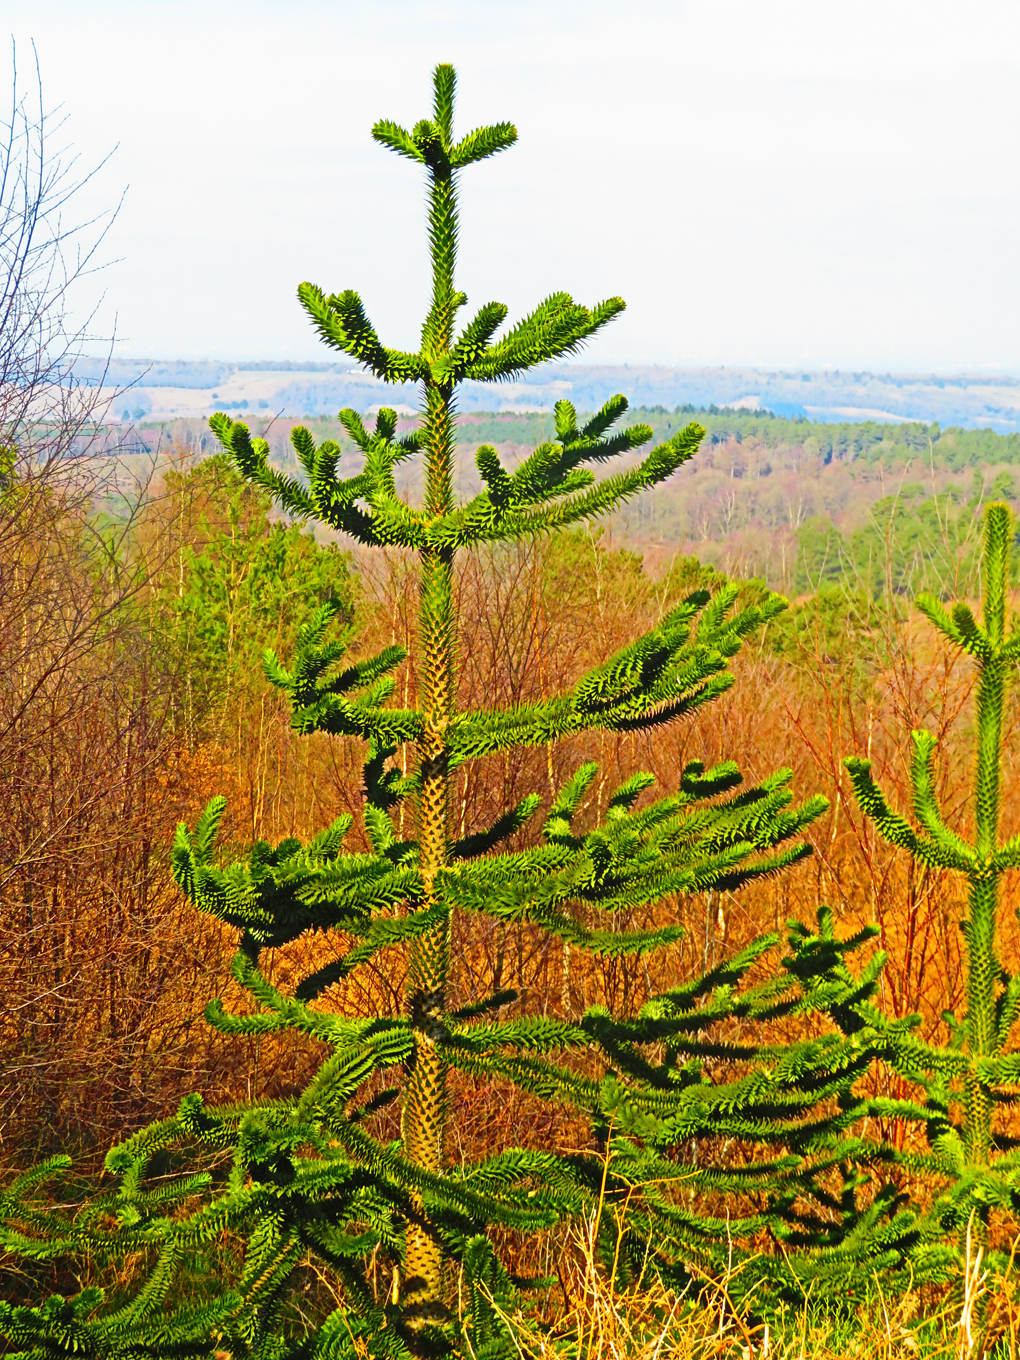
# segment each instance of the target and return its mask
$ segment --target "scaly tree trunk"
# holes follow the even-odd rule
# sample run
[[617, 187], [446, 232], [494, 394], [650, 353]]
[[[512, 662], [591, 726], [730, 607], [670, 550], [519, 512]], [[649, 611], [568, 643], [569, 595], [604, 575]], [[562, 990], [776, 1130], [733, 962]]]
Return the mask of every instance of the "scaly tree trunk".
[[[420, 689], [419, 706], [423, 721], [419, 752], [418, 838], [424, 909], [436, 906], [435, 875], [447, 864], [450, 802], [447, 732], [456, 696], [455, 651], [456, 629], [453, 596], [454, 548], [428, 544], [422, 548], [419, 608]], [[449, 912], [440, 926], [410, 944], [408, 954], [408, 997], [415, 1038], [415, 1055], [404, 1094], [402, 1136], [408, 1157], [432, 1174], [442, 1171], [448, 1106], [446, 1064], [435, 1042], [436, 1029], [445, 1017], [449, 976], [451, 926]], [[450, 351], [453, 322], [459, 300], [453, 291], [457, 220], [453, 175], [445, 158], [430, 167], [429, 230], [433, 264], [433, 302], [423, 330], [422, 351], [434, 369]], [[456, 438], [451, 384], [425, 379], [424, 455], [426, 476], [425, 513], [429, 521], [439, 520], [453, 509], [452, 474]], [[425, 1228], [412, 1222], [407, 1227], [405, 1301], [433, 1304], [441, 1298], [442, 1282], [442, 1249]], [[447, 104], [437, 84], [436, 125], [448, 143], [452, 135], [452, 85]]]

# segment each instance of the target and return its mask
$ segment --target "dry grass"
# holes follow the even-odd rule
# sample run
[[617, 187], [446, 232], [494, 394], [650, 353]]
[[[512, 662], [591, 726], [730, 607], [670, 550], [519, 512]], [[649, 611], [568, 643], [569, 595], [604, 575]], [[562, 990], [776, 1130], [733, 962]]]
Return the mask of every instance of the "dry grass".
[[992, 1278], [982, 1263], [982, 1253], [969, 1234], [959, 1278], [937, 1296], [911, 1290], [892, 1298], [874, 1278], [853, 1315], [839, 1317], [809, 1304], [778, 1319], [755, 1316], [748, 1304], [734, 1304], [736, 1277], [753, 1262], [734, 1263], [719, 1279], [706, 1279], [685, 1292], [672, 1291], [651, 1275], [623, 1293], [614, 1289], [610, 1274], [599, 1265], [594, 1248], [598, 1226], [597, 1220], [575, 1230], [564, 1255], [574, 1262], [568, 1301], [552, 1320], [539, 1323], [523, 1313], [502, 1314], [519, 1360], [717, 1360], [850, 1360], [1015, 1360], [1020, 1352], [1020, 1290], [1012, 1262], [1003, 1278]]

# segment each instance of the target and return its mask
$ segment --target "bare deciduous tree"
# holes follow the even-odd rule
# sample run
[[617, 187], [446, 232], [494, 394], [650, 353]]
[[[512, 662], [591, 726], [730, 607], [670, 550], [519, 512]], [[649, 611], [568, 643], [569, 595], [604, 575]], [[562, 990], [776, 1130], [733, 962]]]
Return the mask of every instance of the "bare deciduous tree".
[[25, 88], [19, 73], [16, 48], [12, 53], [12, 85], [8, 115], [0, 124], [0, 437], [5, 444], [19, 444], [28, 436], [37, 459], [42, 448], [50, 460], [70, 451], [84, 433], [93, 432], [104, 403], [101, 386], [75, 378], [75, 366], [87, 347], [100, 340], [93, 332], [97, 306], [81, 311], [82, 284], [105, 265], [100, 253], [119, 208], [81, 219], [76, 213], [83, 191], [110, 158], [89, 170], [80, 169], [80, 157], [68, 148], [65, 136], [67, 118], [60, 108], [47, 112], [37, 56], [33, 45], [34, 78]]

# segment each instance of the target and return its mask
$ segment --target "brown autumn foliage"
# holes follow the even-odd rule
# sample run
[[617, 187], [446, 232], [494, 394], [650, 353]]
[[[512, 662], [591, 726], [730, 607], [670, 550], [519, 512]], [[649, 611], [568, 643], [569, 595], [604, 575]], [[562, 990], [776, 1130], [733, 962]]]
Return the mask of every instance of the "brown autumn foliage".
[[[214, 792], [229, 797], [226, 855], [257, 838], [305, 837], [361, 803], [361, 751], [354, 741], [294, 737], [283, 707], [261, 677], [257, 652], [237, 658], [237, 679], [200, 719], [186, 659], [167, 645], [166, 614], [217, 511], [208, 491], [187, 480], [187, 465], [172, 467], [148, 487], [113, 543], [96, 532], [96, 498], [57, 478], [5, 504], [0, 538], [0, 783], [4, 805], [0, 881], [0, 1148], [8, 1168], [60, 1147], [77, 1152], [95, 1170], [108, 1143], [197, 1088], [216, 1096], [270, 1094], [292, 1087], [312, 1058], [268, 1039], [226, 1042], [200, 1015], [210, 996], [232, 997], [226, 969], [235, 942], [180, 899], [169, 879], [167, 853], [175, 822], [193, 818]], [[789, 765], [798, 797], [821, 791], [832, 806], [811, 830], [814, 857], [782, 877], [671, 905], [688, 930], [683, 944], [656, 960], [580, 960], [529, 930], [476, 921], [460, 924], [456, 952], [463, 995], [514, 986], [532, 1010], [573, 1015], [602, 1000], [624, 1015], [660, 987], [704, 968], [751, 937], [831, 904], [844, 931], [875, 922], [888, 957], [882, 1001], [896, 1015], [917, 1011], [933, 1037], [963, 988], [959, 944], [960, 888], [950, 874], [923, 872], [876, 838], [853, 805], [841, 760], [853, 752], [870, 755], [880, 781], [906, 804], [909, 729], [930, 725], [942, 738], [941, 791], [964, 833], [968, 825], [970, 676], [955, 656], [936, 645], [902, 598], [878, 609], [848, 589], [842, 598], [803, 599], [736, 658], [734, 689], [690, 721], [651, 736], [589, 735], [536, 752], [511, 752], [461, 770], [457, 832], [470, 834], [534, 788], [548, 796], [584, 759], [599, 761], [596, 805], [637, 768], [654, 772], [660, 791], [675, 787], [685, 761], [735, 759], [750, 781]], [[652, 563], [596, 533], [579, 533], [467, 557], [459, 582], [462, 701], [511, 703], [552, 693], [643, 630], [690, 590], [721, 579], [692, 558], [657, 550]], [[355, 653], [397, 641], [412, 650], [397, 690], [413, 688], [413, 559], [395, 552], [355, 563]], [[457, 1091], [452, 1154], [475, 1158], [490, 1142], [543, 1142], [559, 1114], [465, 1080]], [[330, 994], [334, 1005], [356, 1012], [400, 1007], [403, 981], [391, 960]], [[1018, 952], [1015, 881], [1003, 901], [1007, 966]], [[1017, 783], [1020, 736], [1012, 710], [1005, 787]], [[280, 951], [272, 976], [283, 984], [310, 960]], [[1016, 802], [1006, 801], [1007, 835], [1020, 827]]]

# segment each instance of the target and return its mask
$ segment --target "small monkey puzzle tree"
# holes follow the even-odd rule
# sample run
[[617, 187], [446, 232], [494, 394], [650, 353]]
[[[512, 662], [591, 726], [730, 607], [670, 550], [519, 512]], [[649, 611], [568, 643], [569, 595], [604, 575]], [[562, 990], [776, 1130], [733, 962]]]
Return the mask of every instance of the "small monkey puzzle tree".
[[973, 788], [974, 838], [968, 841], [946, 824], [936, 797], [936, 739], [926, 730], [913, 731], [912, 787], [915, 827], [891, 809], [872, 777], [868, 760], [852, 757], [846, 763], [860, 807], [886, 841], [906, 851], [925, 868], [958, 872], [968, 881], [968, 913], [961, 923], [967, 1002], [963, 1016], [945, 1012], [950, 1037], [946, 1046], [912, 1044], [891, 1055], [894, 1068], [918, 1090], [918, 1100], [903, 1112], [923, 1125], [930, 1151], [916, 1161], [943, 1180], [945, 1188], [926, 1217], [926, 1231], [933, 1239], [966, 1226], [973, 1215], [984, 1230], [993, 1210], [1000, 1209], [1015, 1222], [1020, 1212], [1020, 1141], [995, 1114], [1015, 1105], [1020, 1078], [1020, 1052], [1011, 1042], [1020, 1012], [1020, 976], [1011, 975], [1000, 958], [999, 922], [1002, 876], [1020, 866], [1020, 834], [1000, 843], [1004, 704], [1020, 658], [1020, 630], [1010, 622], [1007, 609], [1014, 530], [1011, 512], [1005, 504], [993, 504], [985, 509], [981, 577], [983, 597], [980, 623], [965, 602], [946, 609], [934, 596], [920, 595], [916, 604], [945, 639], [971, 657], [977, 670]]
[[[624, 958], [669, 947], [682, 933], [667, 917], [674, 899], [776, 873], [808, 853], [798, 834], [826, 805], [820, 798], [792, 808], [787, 770], [746, 789], [735, 766], [688, 764], [676, 793], [650, 801], [651, 776], [635, 774], [610, 796], [603, 819], [584, 830], [585, 800], [599, 771], [586, 763], [550, 799], [539, 831], [514, 852], [499, 847], [534, 820], [543, 799], [532, 793], [491, 825], [454, 836], [454, 775], [464, 763], [594, 730], [624, 733], [665, 727], [714, 700], [733, 683], [726, 665], [750, 633], [784, 606], [776, 596], [736, 611], [736, 588], [692, 594], [646, 633], [554, 697], [504, 710], [459, 707], [455, 567], [458, 553], [591, 520], [668, 477], [695, 454], [704, 431], [692, 423], [615, 474], [596, 481], [592, 468], [651, 443], [648, 427], [617, 428], [628, 403], [616, 396], [582, 424], [569, 402], [556, 404], [554, 436], [511, 469], [486, 445], [475, 456], [483, 489], [464, 503], [454, 498], [457, 386], [466, 379], [495, 382], [574, 351], [623, 309], [617, 298], [588, 309], [557, 293], [500, 336], [507, 308], [489, 302], [458, 332], [455, 319], [467, 300], [455, 285], [458, 173], [515, 142], [509, 123], [453, 136], [454, 71], [437, 67], [433, 113], [410, 131], [380, 121], [373, 136], [425, 171], [433, 297], [415, 353], [383, 346], [354, 291], [328, 295], [304, 283], [298, 296], [323, 340], [389, 382], [419, 384], [423, 414], [414, 432], [398, 436], [396, 413], [382, 409], [371, 430], [349, 409], [339, 418], [364, 459], [356, 476], [338, 475], [339, 447], [298, 427], [291, 436], [304, 476], [293, 480], [269, 465], [267, 444], [222, 413], [211, 424], [241, 473], [290, 511], [374, 547], [398, 546], [416, 553], [420, 574], [414, 707], [391, 706], [400, 647], [348, 664], [331, 603], [316, 612], [287, 664], [268, 652], [265, 673], [289, 698], [296, 730], [367, 742], [363, 815], [368, 850], [346, 848], [352, 818], [343, 816], [308, 843], [256, 844], [246, 861], [221, 870], [212, 857], [224, 800], [214, 800], [192, 833], [181, 827], [172, 853], [175, 878], [196, 905], [242, 932], [232, 974], [256, 1004], [253, 1014], [232, 1014], [214, 1000], [206, 1018], [228, 1036], [288, 1032], [320, 1041], [327, 1053], [310, 1081], [287, 1096], [212, 1107], [189, 1095], [172, 1118], [129, 1137], [107, 1159], [119, 1187], [109, 1199], [68, 1221], [32, 1206], [31, 1187], [55, 1162], [16, 1184], [5, 1200], [5, 1244], [28, 1254], [151, 1252], [148, 1282], [126, 1305], [106, 1308], [94, 1292], [0, 1314], [14, 1345], [31, 1354], [189, 1354], [218, 1350], [267, 1358], [445, 1352], [469, 1339], [476, 1354], [505, 1352], [499, 1301], [522, 1287], [496, 1249], [500, 1232], [532, 1233], [601, 1203], [610, 1268], [636, 1279], [646, 1264], [682, 1275], [685, 1260], [724, 1261], [729, 1239], [765, 1227], [840, 1240], [840, 1203], [818, 1187], [848, 1149], [835, 1138], [864, 1110], [849, 1094], [872, 1058], [868, 1046], [834, 1033], [774, 1047], [716, 1037], [720, 1022], [767, 1020], [867, 998], [880, 964], [855, 981], [842, 961], [861, 942], [795, 931], [789, 969], [758, 984], [747, 978], [773, 938], [624, 1016], [591, 1006], [580, 1019], [528, 1014], [511, 990], [484, 990], [459, 1009], [450, 1003], [453, 914], [530, 926], [574, 951]], [[495, 1081], [576, 1111], [590, 1138], [580, 1150], [499, 1148], [477, 1161], [452, 1166], [445, 1146], [455, 1074]], [[400, 1013], [354, 1018], [329, 1004], [328, 990], [393, 950], [407, 975]], [[335, 954], [287, 995], [271, 982], [261, 955], [318, 931], [336, 942]], [[180, 1280], [222, 1242], [222, 1277], [191, 1299]], [[424, 501], [417, 507], [397, 494], [394, 467], [414, 456], [424, 465]], [[747, 1155], [727, 1165], [688, 1151], [706, 1137], [745, 1141]], [[400, 1106], [400, 1138], [390, 1142], [372, 1117], [393, 1100]], [[834, 1215], [818, 1231], [793, 1206], [812, 1196]], [[689, 1196], [696, 1189], [733, 1199], [725, 1214], [705, 1212]], [[646, 929], [621, 929], [621, 915], [645, 911]], [[412, 837], [400, 836], [399, 807], [409, 807]], [[329, 1289], [307, 1293], [310, 1264]]]

